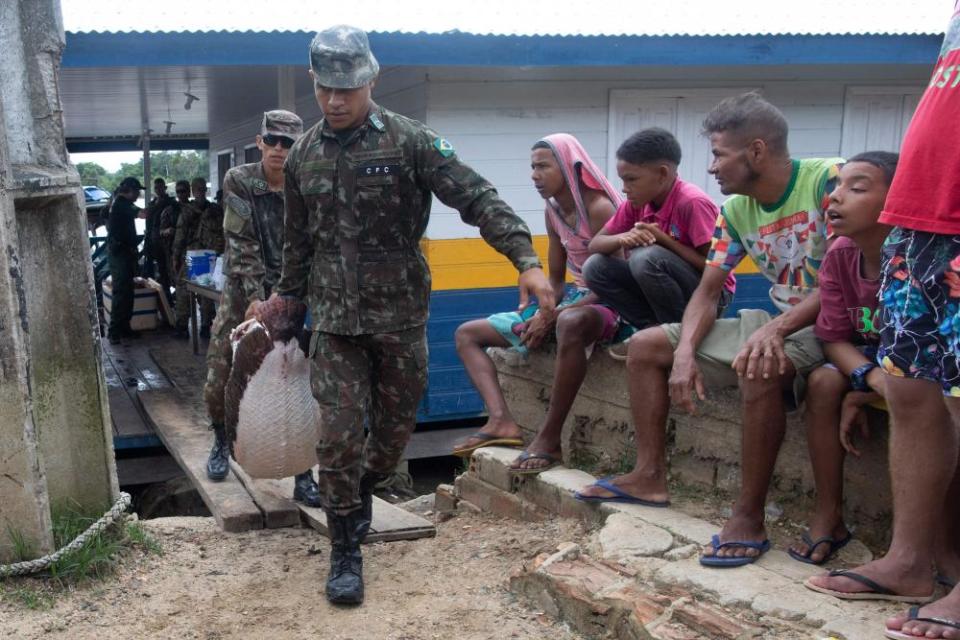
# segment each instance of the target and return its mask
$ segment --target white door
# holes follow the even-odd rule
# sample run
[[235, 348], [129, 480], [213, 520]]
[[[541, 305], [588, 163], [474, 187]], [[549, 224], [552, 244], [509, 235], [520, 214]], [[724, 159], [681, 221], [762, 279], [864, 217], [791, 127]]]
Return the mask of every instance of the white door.
[[877, 150], [899, 152], [903, 136], [922, 93], [922, 89], [863, 87], [849, 87], [846, 92], [841, 143], [841, 154], [847, 158], [861, 152]]
[[711, 157], [709, 142], [701, 133], [702, 123], [707, 113], [722, 99], [751, 90], [750, 87], [700, 90], [611, 90], [608, 135], [608, 178], [616, 185], [620, 184], [616, 171], [616, 150], [629, 135], [641, 129], [656, 126], [669, 130], [676, 136], [682, 151], [680, 173], [683, 179], [700, 187], [719, 204], [726, 198], [720, 192], [715, 180], [707, 172]]

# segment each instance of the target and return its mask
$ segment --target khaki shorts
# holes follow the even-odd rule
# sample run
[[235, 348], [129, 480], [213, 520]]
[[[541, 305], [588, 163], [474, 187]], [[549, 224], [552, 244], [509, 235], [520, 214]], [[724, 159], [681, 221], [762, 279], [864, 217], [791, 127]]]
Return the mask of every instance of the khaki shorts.
[[[700, 344], [696, 355], [705, 383], [708, 387], [737, 387], [739, 383], [737, 373], [732, 367], [733, 361], [748, 338], [757, 330], [772, 319], [767, 311], [752, 309], [739, 310], [737, 318], [718, 319], [711, 330]], [[824, 363], [824, 355], [811, 325], [792, 334], [784, 339], [784, 350], [797, 372], [793, 385], [795, 402], [799, 405], [805, 389], [805, 376], [812, 370]], [[680, 341], [681, 323], [661, 325], [674, 349]]]

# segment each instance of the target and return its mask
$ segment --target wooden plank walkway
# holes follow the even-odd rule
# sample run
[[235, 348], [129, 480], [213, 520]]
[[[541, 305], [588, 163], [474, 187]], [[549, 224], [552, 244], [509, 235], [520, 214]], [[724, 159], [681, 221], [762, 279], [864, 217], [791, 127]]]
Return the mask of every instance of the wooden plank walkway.
[[[188, 344], [178, 343], [176, 348], [156, 347], [149, 349], [149, 356], [169, 381], [168, 388], [147, 388], [139, 391], [138, 398], [151, 425], [197, 489], [211, 513], [224, 530], [234, 532], [252, 529], [288, 527], [304, 523], [327, 535], [326, 520], [322, 511], [296, 503], [292, 500], [294, 480], [290, 478], [279, 480], [251, 479], [235, 461], [231, 461], [231, 472], [223, 482], [213, 482], [206, 478], [205, 466], [212, 440], [202, 394], [206, 371], [204, 357], [192, 354]], [[412, 539], [437, 535], [434, 523], [375, 497], [373, 526], [366, 542]]]
[[144, 448], [160, 446], [161, 442], [143, 412], [138, 399], [138, 393], [143, 390], [170, 389], [171, 384], [148, 355], [147, 350], [153, 346], [164, 345], [173, 342], [167, 333], [144, 332], [141, 339], [123, 341], [117, 345], [110, 344], [105, 337], [102, 342], [103, 348], [102, 361], [111, 413], [115, 450], [123, 450]]

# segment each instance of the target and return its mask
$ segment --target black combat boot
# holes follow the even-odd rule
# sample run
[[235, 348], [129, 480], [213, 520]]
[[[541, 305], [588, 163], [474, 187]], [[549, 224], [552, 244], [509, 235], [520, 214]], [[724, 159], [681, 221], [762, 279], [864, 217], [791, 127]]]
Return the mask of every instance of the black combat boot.
[[209, 454], [206, 468], [208, 479], [215, 481], [221, 481], [225, 479], [229, 469], [229, 449], [226, 440], [225, 429], [223, 425], [216, 424], [212, 424], [211, 427], [214, 432], [214, 443]]
[[311, 507], [317, 508], [321, 506], [318, 486], [313, 477], [312, 470], [308, 470], [295, 476], [295, 486], [293, 496], [293, 500], [304, 504]]
[[373, 492], [377, 484], [388, 478], [388, 474], [382, 474], [366, 470], [362, 476], [359, 485], [359, 493], [361, 501], [361, 509], [363, 516], [368, 522], [372, 523], [373, 514], [372, 513], [372, 504]]
[[362, 509], [357, 509], [343, 516], [326, 511], [327, 523], [331, 541], [330, 570], [326, 586], [326, 597], [333, 604], [362, 604], [364, 591], [362, 573], [362, 558], [360, 545], [370, 526], [370, 521], [364, 518]]

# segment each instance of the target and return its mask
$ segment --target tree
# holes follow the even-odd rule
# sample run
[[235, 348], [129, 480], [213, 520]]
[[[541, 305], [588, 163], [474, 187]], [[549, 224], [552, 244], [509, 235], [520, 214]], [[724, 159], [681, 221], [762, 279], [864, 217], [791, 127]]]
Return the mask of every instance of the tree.
[[106, 188], [104, 185], [104, 177], [108, 175], [106, 169], [96, 163], [90, 162], [82, 162], [76, 165], [82, 185], [88, 186], [93, 185], [97, 185]]
[[[209, 175], [208, 155], [206, 151], [183, 151], [167, 152], [155, 152], [150, 154], [152, 179], [161, 177], [170, 185], [178, 180], [191, 180], [196, 177], [205, 177]], [[124, 177], [133, 176], [143, 180], [144, 175], [142, 157], [135, 163], [123, 163], [116, 173], [117, 183]]]

